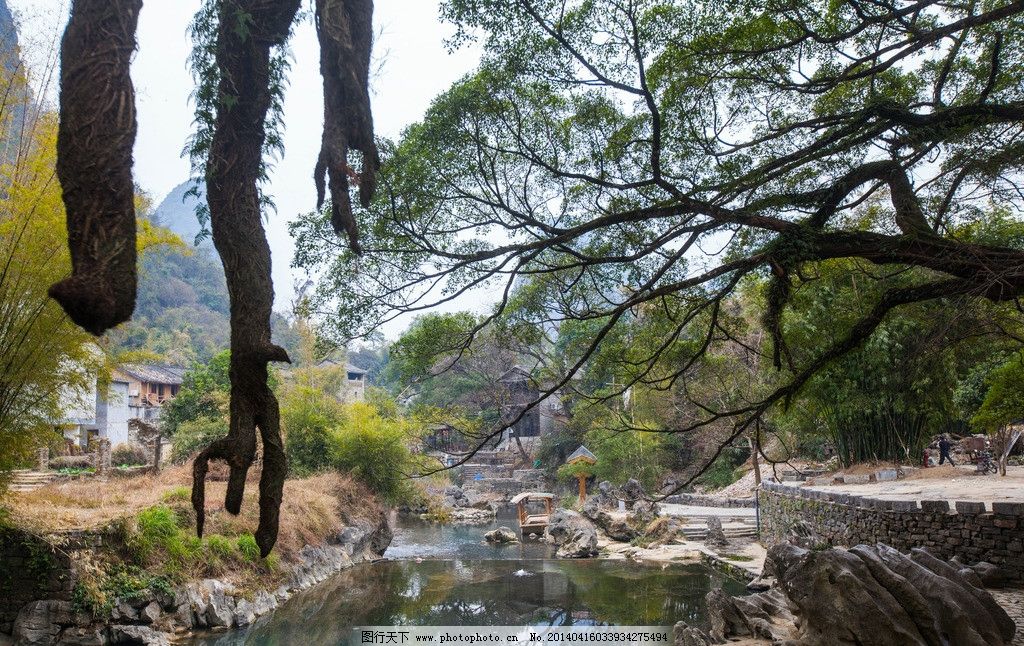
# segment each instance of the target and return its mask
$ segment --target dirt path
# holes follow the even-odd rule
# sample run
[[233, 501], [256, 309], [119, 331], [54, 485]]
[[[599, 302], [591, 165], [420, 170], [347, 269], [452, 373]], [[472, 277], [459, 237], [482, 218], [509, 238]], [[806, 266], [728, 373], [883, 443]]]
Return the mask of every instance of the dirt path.
[[989, 475], [983, 476], [975, 475], [970, 468], [944, 468], [938, 467], [921, 471], [907, 479], [861, 484], [833, 484], [825, 482], [816, 482], [806, 485], [815, 489], [823, 489], [886, 499], [941, 500], [952, 501], [979, 501], [987, 503], [990, 509], [992, 502], [1024, 502], [1024, 467], [1009, 467], [1007, 477]]

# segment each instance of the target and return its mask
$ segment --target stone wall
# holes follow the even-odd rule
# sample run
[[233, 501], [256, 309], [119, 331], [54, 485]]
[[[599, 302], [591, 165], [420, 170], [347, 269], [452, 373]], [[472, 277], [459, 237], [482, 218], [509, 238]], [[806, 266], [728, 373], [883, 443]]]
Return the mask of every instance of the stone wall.
[[947, 501], [882, 500], [835, 492], [821, 491], [766, 482], [759, 491], [761, 542], [768, 546], [787, 541], [794, 527], [800, 522], [827, 546], [850, 546], [861, 544], [885, 543], [905, 552], [914, 547], [924, 547], [942, 559], [959, 558], [969, 564], [986, 561], [1001, 567], [1009, 578], [1017, 583], [1024, 583], [1024, 503], [993, 503], [990, 511], [983, 502], [957, 502], [952, 509]]
[[75, 581], [68, 556], [64, 551], [57, 549], [42, 539], [14, 529], [2, 529], [0, 533], [0, 633], [10, 633], [15, 619], [20, 609], [30, 602], [42, 599], [70, 600]]
[[665, 503], [704, 507], [737, 508], [751, 508], [755, 507], [755, 500], [753, 497], [747, 498], [729, 498], [698, 494], [676, 494], [668, 496], [664, 500]]

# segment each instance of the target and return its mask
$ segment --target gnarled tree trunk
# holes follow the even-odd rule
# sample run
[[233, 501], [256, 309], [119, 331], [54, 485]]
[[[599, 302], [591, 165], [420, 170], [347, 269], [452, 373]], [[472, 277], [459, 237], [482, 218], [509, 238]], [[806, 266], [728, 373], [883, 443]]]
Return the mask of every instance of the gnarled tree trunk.
[[230, 372], [231, 390], [229, 435], [204, 450], [194, 462], [192, 502], [197, 514], [197, 529], [202, 535], [205, 502], [204, 481], [210, 459], [225, 460], [231, 468], [224, 507], [234, 515], [240, 511], [248, 470], [255, 458], [257, 428], [264, 448], [260, 486], [260, 521], [255, 537], [264, 557], [269, 553], [277, 539], [279, 511], [287, 467], [280, 430], [278, 403], [268, 384], [268, 362], [289, 360], [286, 351], [272, 344], [270, 321], [274, 295], [271, 274], [271, 257], [261, 218], [261, 207], [257, 184], [260, 179], [266, 116], [271, 104], [270, 72], [271, 48], [285, 42], [301, 0], [224, 0], [220, 6], [216, 55], [221, 77], [218, 90], [221, 96], [207, 166], [207, 196], [214, 244], [223, 262], [230, 299], [231, 347]]

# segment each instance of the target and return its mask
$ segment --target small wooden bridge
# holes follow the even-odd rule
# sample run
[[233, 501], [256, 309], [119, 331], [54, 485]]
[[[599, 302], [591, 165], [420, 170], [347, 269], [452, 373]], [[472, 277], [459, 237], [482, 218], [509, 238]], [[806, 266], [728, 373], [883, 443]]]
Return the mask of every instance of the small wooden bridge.
[[[509, 502], [517, 506], [520, 529], [523, 536], [534, 533], [543, 533], [549, 523], [552, 512], [554, 494], [542, 492], [524, 492], [513, 497]], [[530, 502], [538, 502], [543, 503], [544, 511], [539, 513], [530, 513], [527, 507]]]

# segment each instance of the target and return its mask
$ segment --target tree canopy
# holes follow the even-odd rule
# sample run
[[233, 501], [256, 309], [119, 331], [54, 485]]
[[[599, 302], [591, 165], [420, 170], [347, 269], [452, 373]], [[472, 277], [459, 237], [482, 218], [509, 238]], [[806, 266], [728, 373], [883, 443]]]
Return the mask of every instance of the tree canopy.
[[[683, 392], [682, 413], [656, 430], [675, 433], [710, 427], [727, 427], [726, 442], [752, 429], [770, 410], [789, 404], [816, 375], [882, 332], [893, 317], [941, 310], [965, 321], [986, 307], [986, 332], [1014, 340], [1021, 323], [1016, 301], [1024, 288], [1020, 178], [1024, 109], [1021, 79], [1024, 4], [1018, 2], [770, 0], [731, 3], [589, 0], [448, 0], [442, 14], [458, 27], [452, 45], [477, 40], [486, 52], [480, 68], [437, 98], [424, 119], [384, 148], [377, 198], [361, 218], [361, 258], [332, 236], [328, 212], [308, 214], [292, 228], [297, 240], [296, 264], [323, 275], [313, 306], [341, 337], [364, 335], [386, 320], [484, 292], [497, 296], [494, 311], [473, 329], [499, 325], [527, 334], [562, 337], [567, 356], [548, 392], [573, 386], [572, 377], [598, 360], [626, 379], [602, 397], [618, 396], [637, 385]], [[698, 383], [726, 356], [775, 368], [775, 375], [725, 398]], [[804, 307], [836, 266], [846, 271], [856, 297], [819, 305], [823, 335], [810, 330]], [[744, 290], [758, 290], [760, 322], [736, 314]], [[610, 344], [628, 351], [602, 354]]]

